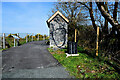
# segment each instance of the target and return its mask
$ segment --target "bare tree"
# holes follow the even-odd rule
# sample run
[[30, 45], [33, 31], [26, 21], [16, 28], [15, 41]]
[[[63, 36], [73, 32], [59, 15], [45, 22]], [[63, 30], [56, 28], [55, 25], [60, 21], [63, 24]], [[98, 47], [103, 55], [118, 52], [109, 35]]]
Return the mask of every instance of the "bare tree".
[[118, 2], [115, 2], [114, 6], [113, 17], [109, 14], [111, 13], [109, 13], [105, 10], [105, 6], [104, 2], [96, 2], [97, 5], [102, 15], [112, 26], [113, 31], [117, 30], [119, 34], [119, 30], [118, 30], [120, 25], [118, 24], [117, 17], [117, 12], [118, 6]]
[[87, 17], [87, 16], [84, 10], [82, 5], [81, 5], [77, 2], [61, 2], [61, 1], [57, 3], [56, 2], [55, 7], [52, 11], [53, 13], [58, 10], [68, 18], [70, 23], [69, 24], [69, 33], [70, 31], [69, 35], [71, 39], [69, 40], [74, 40], [74, 29], [77, 28], [77, 25], [83, 25], [86, 23], [84, 22], [88, 20]]

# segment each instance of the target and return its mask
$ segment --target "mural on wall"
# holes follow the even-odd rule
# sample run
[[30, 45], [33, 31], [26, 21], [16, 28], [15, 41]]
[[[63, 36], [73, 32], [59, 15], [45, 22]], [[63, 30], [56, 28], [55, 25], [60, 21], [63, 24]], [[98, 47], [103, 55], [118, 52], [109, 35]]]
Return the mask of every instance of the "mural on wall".
[[51, 32], [50, 30], [51, 37], [54, 42], [53, 45], [55, 44], [56, 46], [60, 48], [65, 45], [66, 39], [67, 30], [64, 28], [66, 25], [65, 23], [59, 15], [57, 15], [51, 23]]
[[65, 47], [67, 44], [67, 38], [68, 28], [68, 24], [64, 19], [63, 17], [58, 14], [49, 22], [50, 38], [50, 46], [61, 48]]

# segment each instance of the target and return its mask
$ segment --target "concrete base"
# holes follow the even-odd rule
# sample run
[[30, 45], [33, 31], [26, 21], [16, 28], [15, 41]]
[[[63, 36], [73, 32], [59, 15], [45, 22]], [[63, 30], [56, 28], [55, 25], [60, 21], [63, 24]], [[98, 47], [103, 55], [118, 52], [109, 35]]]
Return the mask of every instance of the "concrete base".
[[[57, 46], [53, 45], [49, 45], [50, 49], [51, 47], [54, 48], [59, 48]], [[65, 45], [63, 46], [61, 46], [61, 48], [65, 48], [67, 46]]]
[[67, 57], [66, 55], [66, 58], [70, 56], [79, 56], [79, 54], [70, 54], [66, 53]]

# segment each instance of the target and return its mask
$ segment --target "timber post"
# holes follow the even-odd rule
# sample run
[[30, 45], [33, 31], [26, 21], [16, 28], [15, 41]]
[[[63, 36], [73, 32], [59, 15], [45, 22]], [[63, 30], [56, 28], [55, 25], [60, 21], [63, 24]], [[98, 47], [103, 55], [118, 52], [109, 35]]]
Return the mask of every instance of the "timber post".
[[39, 40], [39, 32], [38, 34], [38, 42]]
[[27, 33], [26, 38], [26, 44], [28, 41], [27, 35], [28, 35]]
[[99, 27], [97, 27], [97, 35], [96, 46], [96, 56], [98, 56], [98, 49], [99, 45], [98, 47], [99, 37]]
[[76, 43], [76, 38], [77, 34], [76, 36], [77, 30], [76, 28], [75, 30], [75, 41]]

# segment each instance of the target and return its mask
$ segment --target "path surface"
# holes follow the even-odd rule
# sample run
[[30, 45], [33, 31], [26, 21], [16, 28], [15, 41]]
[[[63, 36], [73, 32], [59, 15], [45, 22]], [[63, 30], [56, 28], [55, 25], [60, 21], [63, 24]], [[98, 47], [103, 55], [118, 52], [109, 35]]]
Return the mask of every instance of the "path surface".
[[61, 64], [59, 64], [59, 62], [51, 55], [47, 49], [48, 47], [49, 46], [45, 44], [45, 41], [33, 41], [35, 42], [30, 42], [20, 46], [11, 48], [7, 50], [2, 52], [2, 58], [3, 74], [3, 78], [70, 78], [69, 74]]

